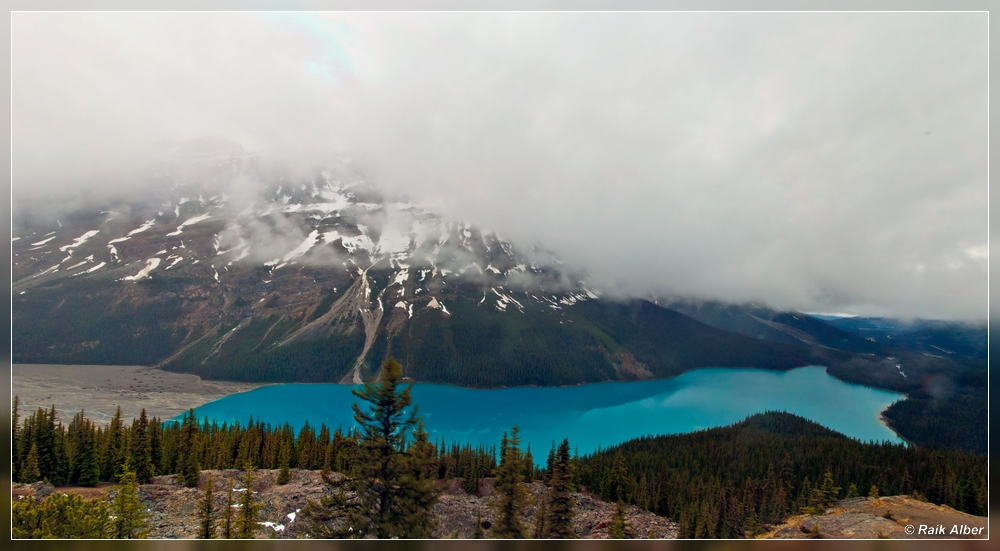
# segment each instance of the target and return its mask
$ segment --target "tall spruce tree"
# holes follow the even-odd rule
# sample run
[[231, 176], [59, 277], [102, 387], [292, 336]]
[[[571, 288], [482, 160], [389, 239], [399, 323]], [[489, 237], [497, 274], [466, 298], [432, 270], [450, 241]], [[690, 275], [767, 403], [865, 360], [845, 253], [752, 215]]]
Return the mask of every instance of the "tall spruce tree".
[[245, 490], [241, 493], [239, 502], [240, 506], [236, 521], [236, 533], [238, 538], [243, 539], [248, 539], [252, 538], [260, 527], [257, 521], [262, 505], [254, 495], [255, 477], [255, 468], [248, 464], [245, 468], [244, 482]]
[[200, 477], [200, 469], [197, 450], [197, 433], [198, 429], [193, 408], [183, 418], [180, 436], [177, 451], [178, 456], [177, 460], [179, 469], [178, 482], [188, 487], [196, 487]]
[[236, 505], [234, 497], [234, 479], [230, 476], [228, 480], [226, 503], [225, 509], [223, 512], [222, 537], [225, 539], [231, 539], [234, 535], [234, 518], [233, 509]]
[[210, 473], [206, 482], [204, 495], [199, 505], [199, 538], [204, 539], [210, 539], [215, 538], [214, 498], [214, 487], [213, 478]]
[[407, 433], [417, 425], [416, 407], [406, 411], [411, 404], [412, 382], [403, 387], [402, 366], [391, 357], [383, 365], [377, 380], [366, 382], [361, 390], [352, 390], [353, 394], [368, 404], [369, 411], [364, 411], [356, 402], [353, 407], [356, 422], [361, 431], [357, 460], [349, 474], [337, 480], [327, 474], [324, 480], [336, 490], [334, 495], [309, 504], [303, 513], [310, 523], [312, 536], [329, 538], [354, 537], [402, 538], [423, 536], [433, 521], [428, 507], [436, 498], [433, 485], [414, 473], [420, 471], [420, 457], [408, 452], [406, 445]]
[[149, 423], [145, 409], [143, 407], [138, 420], [133, 425], [130, 443], [129, 460], [134, 470], [137, 479], [140, 483], [144, 483], [154, 476], [155, 470], [153, 465], [152, 458], [149, 434]]
[[517, 539], [526, 537], [526, 528], [521, 518], [522, 512], [526, 504], [526, 489], [522, 486], [523, 478], [523, 459], [520, 449], [519, 428], [515, 425], [512, 429], [510, 438], [504, 433], [501, 442], [501, 460], [495, 482], [495, 491], [498, 498], [494, 505], [496, 512], [496, 521], [491, 528], [489, 537], [504, 539]]
[[290, 482], [291, 476], [290, 470], [291, 452], [289, 444], [285, 441], [282, 441], [280, 446], [279, 457], [279, 473], [275, 482], [279, 485], [283, 485]]
[[628, 479], [628, 474], [625, 465], [624, 457], [619, 449], [613, 459], [608, 482], [606, 499], [610, 501], [627, 500], [626, 491], [626, 487]]
[[104, 434], [104, 440], [101, 447], [100, 458], [101, 480], [116, 480], [121, 473], [122, 464], [118, 462], [124, 460], [123, 453], [125, 442], [122, 426], [121, 409], [119, 405], [107, 429]]
[[573, 495], [574, 488], [570, 466], [569, 443], [565, 438], [558, 448], [549, 487], [545, 533], [545, 538], [572, 538], [577, 536], [573, 527], [574, 510], [575, 506]]
[[21, 459], [19, 436], [20, 427], [19, 424], [20, 420], [19, 411], [19, 397], [15, 395], [12, 407], [11, 459], [11, 472], [13, 481], [20, 481], [20, 476]]
[[83, 425], [80, 436], [77, 458], [79, 468], [77, 484], [87, 487], [93, 487], [97, 485], [100, 480], [100, 467], [97, 454], [96, 443], [96, 436], [91, 422], [88, 419]]
[[41, 473], [38, 464], [38, 451], [37, 444], [32, 443], [29, 451], [20, 471], [21, 477], [21, 481], [25, 483], [32, 483], [41, 480]]

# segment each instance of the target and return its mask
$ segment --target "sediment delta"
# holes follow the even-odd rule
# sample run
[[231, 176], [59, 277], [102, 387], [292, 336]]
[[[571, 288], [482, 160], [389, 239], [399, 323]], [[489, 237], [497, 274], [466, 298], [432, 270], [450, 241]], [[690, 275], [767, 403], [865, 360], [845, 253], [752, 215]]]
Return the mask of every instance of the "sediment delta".
[[11, 368], [12, 376], [12, 396], [19, 396], [21, 413], [38, 407], [49, 408], [54, 405], [62, 422], [68, 423], [71, 417], [82, 410], [87, 418], [101, 424], [108, 424], [117, 407], [121, 407], [123, 419], [128, 422], [139, 416], [141, 410], [145, 409], [148, 416], [170, 419], [187, 410], [228, 395], [253, 389], [263, 385], [255, 383], [204, 380], [195, 375], [170, 372], [144, 366], [67, 365], [38, 364], [13, 364]]

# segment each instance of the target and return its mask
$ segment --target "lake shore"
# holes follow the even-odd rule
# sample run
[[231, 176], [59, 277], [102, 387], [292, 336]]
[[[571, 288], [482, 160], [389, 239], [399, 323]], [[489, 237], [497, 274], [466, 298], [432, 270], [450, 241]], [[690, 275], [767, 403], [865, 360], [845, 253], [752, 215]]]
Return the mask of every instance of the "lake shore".
[[40, 407], [48, 409], [54, 405], [62, 422], [67, 425], [74, 415], [83, 410], [86, 417], [101, 425], [109, 423], [117, 407], [121, 407], [123, 420], [129, 423], [145, 409], [149, 418], [171, 419], [188, 410], [229, 395], [244, 392], [265, 385], [256, 383], [203, 380], [196, 375], [170, 372], [147, 366], [57, 365], [52, 364], [11, 364], [12, 396], [19, 396], [21, 415]]

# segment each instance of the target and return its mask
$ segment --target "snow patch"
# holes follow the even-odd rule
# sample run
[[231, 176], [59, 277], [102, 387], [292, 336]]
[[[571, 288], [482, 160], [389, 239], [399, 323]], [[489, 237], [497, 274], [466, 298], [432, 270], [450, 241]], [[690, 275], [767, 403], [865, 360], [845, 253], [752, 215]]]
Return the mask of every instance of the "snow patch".
[[127, 276], [123, 278], [124, 280], [137, 281], [149, 277], [149, 273], [159, 265], [162, 259], [154, 257], [154, 258], [147, 259], [147, 263], [145, 267], [139, 271], [136, 275], [132, 276]]
[[100, 230], [90, 230], [79, 237], [72, 243], [59, 248], [59, 250], [64, 252], [80, 246], [92, 237], [98, 234]]
[[39, 246], [43, 245], [56, 238], [56, 236], [52, 236], [52, 237], [47, 238], [35, 243], [30, 244], [33, 246]]
[[127, 236], [132, 236], [136, 234], [141, 233], [149, 229], [155, 222], [155, 218], [144, 222], [140, 227], [128, 233]]
[[319, 240], [319, 233], [317, 230], [313, 230], [300, 245], [284, 256], [282, 260], [286, 262], [303, 255], [311, 249]]
[[184, 227], [196, 224], [212, 217], [208, 214], [203, 214], [190, 218], [178, 226], [174, 232], [167, 233], [166, 236], [171, 236], [180, 235], [182, 232]]
[[92, 273], [106, 265], [106, 263], [102, 262], [97, 265], [81, 273]]

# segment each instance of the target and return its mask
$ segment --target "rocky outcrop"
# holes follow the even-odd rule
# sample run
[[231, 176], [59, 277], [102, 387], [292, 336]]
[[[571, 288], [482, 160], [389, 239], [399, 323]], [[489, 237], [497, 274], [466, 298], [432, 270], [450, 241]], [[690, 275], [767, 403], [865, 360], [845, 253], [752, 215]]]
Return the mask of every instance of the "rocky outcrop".
[[[176, 475], [154, 477], [149, 483], [140, 486], [139, 497], [146, 509], [146, 522], [150, 529], [149, 537], [171, 539], [196, 538], [198, 533], [198, 509], [209, 475], [213, 478], [217, 529], [221, 530], [222, 512], [225, 508], [229, 478], [233, 477], [236, 494], [246, 491], [242, 471], [235, 470], [202, 471], [198, 488], [188, 488], [177, 483]], [[301, 511], [309, 501], [316, 501], [333, 491], [324, 482], [320, 472], [292, 469], [290, 483], [277, 485], [278, 470], [260, 470], [255, 472], [254, 490], [261, 505], [257, 538], [301, 538], [307, 536], [308, 525], [301, 517]], [[433, 538], [472, 538], [478, 513], [487, 532], [495, 518], [491, 505], [496, 501], [491, 479], [483, 479], [476, 494], [469, 494], [462, 490], [459, 479], [442, 482], [440, 499], [432, 510], [437, 522]], [[617, 507], [586, 493], [576, 493], [575, 529], [581, 538], [605, 538]], [[626, 514], [627, 521], [638, 538], [676, 538], [677, 525], [665, 518], [629, 505]], [[13, 484], [13, 496], [47, 495], [53, 491], [76, 492], [89, 499], [104, 494], [109, 498], [116, 496], [114, 487], [98, 488], [53, 487], [47, 484]], [[546, 487], [539, 481], [526, 486], [530, 489], [529, 505], [524, 512], [523, 519], [530, 532], [538, 505], [544, 497]]]
[[936, 505], [918, 500], [908, 496], [892, 496], [880, 498], [857, 498], [840, 501], [820, 515], [802, 515], [789, 518], [786, 522], [761, 537], [789, 539], [819, 538], [850, 539], [904, 538], [909, 539], [949, 538], [988, 538], [988, 518], [966, 514], [946, 506]]

